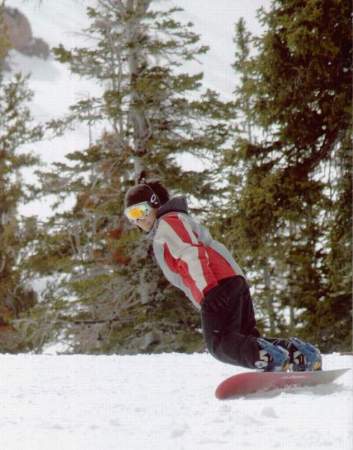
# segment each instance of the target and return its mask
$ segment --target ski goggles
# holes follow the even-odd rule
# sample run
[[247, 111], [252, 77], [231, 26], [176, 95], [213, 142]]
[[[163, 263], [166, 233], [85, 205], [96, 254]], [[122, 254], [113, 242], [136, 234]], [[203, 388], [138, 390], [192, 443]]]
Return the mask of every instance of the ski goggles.
[[152, 210], [152, 208], [148, 202], [141, 202], [143, 203], [136, 204], [129, 207], [125, 209], [124, 213], [127, 218], [131, 221], [134, 222], [138, 220], [142, 219], [148, 215]]

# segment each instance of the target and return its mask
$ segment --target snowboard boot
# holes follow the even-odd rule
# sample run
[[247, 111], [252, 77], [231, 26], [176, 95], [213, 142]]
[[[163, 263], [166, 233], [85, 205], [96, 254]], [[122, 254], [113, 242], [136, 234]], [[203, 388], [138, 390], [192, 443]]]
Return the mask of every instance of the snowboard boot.
[[274, 345], [286, 349], [289, 353], [290, 369], [294, 371], [314, 371], [322, 369], [322, 358], [319, 350], [311, 344], [304, 342], [298, 338], [294, 337], [289, 339], [273, 338], [269, 338], [268, 341]]
[[290, 361], [291, 367], [293, 371], [313, 371], [322, 370], [322, 358], [319, 350], [311, 344], [304, 342], [298, 338], [294, 337], [288, 339], [289, 344], [288, 349], [290, 357]]
[[258, 338], [257, 340], [259, 348], [259, 360], [255, 362], [255, 367], [260, 370], [266, 372], [283, 372], [288, 370], [289, 366], [289, 355], [288, 351], [280, 346], [276, 346], [264, 339]]

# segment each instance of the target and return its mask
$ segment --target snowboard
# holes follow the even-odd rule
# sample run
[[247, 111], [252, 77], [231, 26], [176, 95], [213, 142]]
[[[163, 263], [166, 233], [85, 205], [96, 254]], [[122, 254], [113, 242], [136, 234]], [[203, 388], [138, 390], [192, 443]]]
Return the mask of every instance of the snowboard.
[[238, 374], [228, 378], [219, 384], [215, 392], [215, 396], [219, 399], [224, 399], [242, 397], [249, 394], [285, 388], [293, 386], [299, 387], [312, 386], [323, 384], [329, 384], [351, 369], [338, 369], [336, 370], [310, 371], [304, 372], [247, 372]]

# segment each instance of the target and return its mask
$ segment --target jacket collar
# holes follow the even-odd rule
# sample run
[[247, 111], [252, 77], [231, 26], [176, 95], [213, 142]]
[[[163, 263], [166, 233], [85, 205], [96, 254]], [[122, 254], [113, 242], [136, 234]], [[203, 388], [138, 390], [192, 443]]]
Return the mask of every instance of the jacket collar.
[[174, 197], [160, 207], [157, 212], [157, 219], [170, 212], [179, 212], [183, 213], [188, 214], [188, 210], [187, 203], [185, 197]]
[[171, 212], [180, 212], [188, 215], [188, 209], [187, 202], [185, 197], [174, 197], [160, 207], [157, 212], [157, 217], [152, 229], [148, 232], [146, 237], [149, 239], [153, 239], [157, 229], [159, 220], [162, 216], [167, 214]]

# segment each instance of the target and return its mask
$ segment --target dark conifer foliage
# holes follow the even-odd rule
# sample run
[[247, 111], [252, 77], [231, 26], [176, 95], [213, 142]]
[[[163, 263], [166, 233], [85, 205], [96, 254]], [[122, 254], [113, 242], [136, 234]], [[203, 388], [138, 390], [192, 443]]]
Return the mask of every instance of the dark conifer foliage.
[[[351, 287], [348, 280], [351, 276], [351, 161], [350, 152], [352, 83], [351, 74], [351, 10], [348, 2], [328, 0], [274, 0], [269, 11], [261, 11], [260, 17], [266, 31], [261, 37], [253, 38], [246, 32], [243, 21], [237, 25], [237, 50], [235, 68], [242, 81], [236, 92], [237, 104], [247, 124], [231, 152], [225, 154], [224, 160], [229, 172], [230, 189], [238, 193], [230, 201], [226, 221], [225, 237], [236, 245], [254, 281], [255, 292], [266, 313], [264, 324], [265, 330], [296, 333], [321, 345], [324, 350], [342, 345], [349, 347], [351, 340]], [[288, 331], [285, 318], [289, 314], [290, 322]]]

